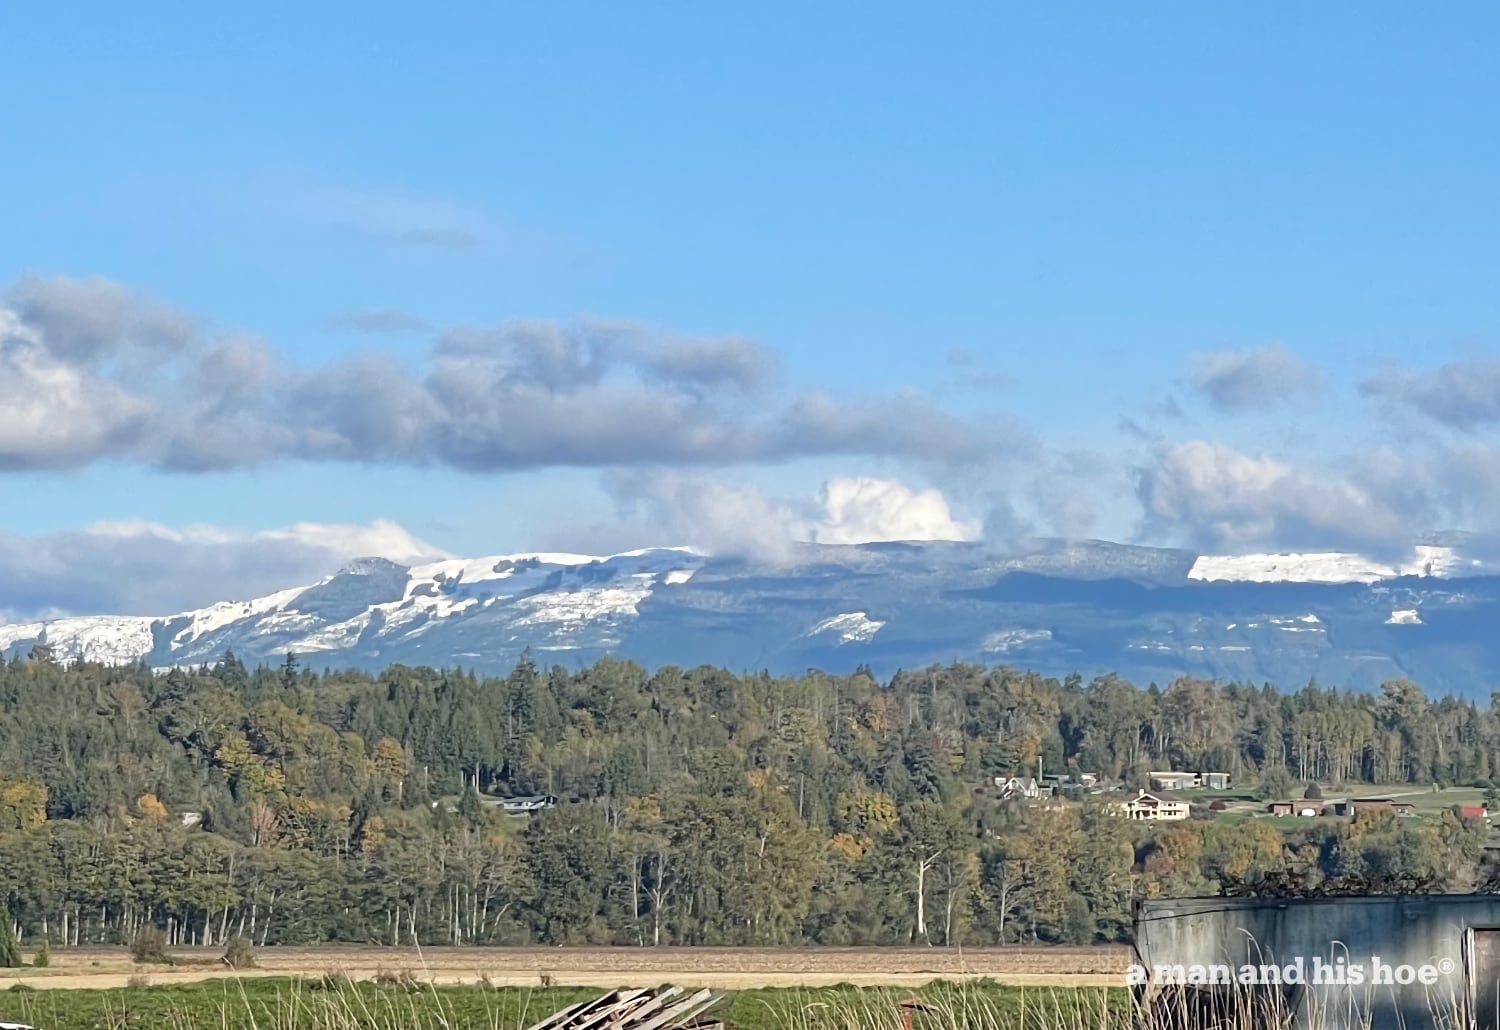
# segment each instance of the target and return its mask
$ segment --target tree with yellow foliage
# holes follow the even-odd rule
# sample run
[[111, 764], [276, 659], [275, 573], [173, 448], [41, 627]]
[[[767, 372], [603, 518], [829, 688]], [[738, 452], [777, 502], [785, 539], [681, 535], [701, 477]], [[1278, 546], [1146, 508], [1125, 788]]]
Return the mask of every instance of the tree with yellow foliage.
[[27, 830], [39, 828], [46, 822], [48, 795], [46, 786], [42, 783], [30, 780], [22, 781], [0, 780], [0, 829]]
[[169, 817], [168, 808], [152, 793], [147, 793], [136, 799], [135, 806], [137, 813], [143, 818], [150, 822], [157, 824], [164, 824]]
[[840, 794], [837, 800], [837, 810], [839, 818], [849, 832], [863, 836], [874, 836], [888, 833], [896, 827], [900, 817], [896, 803], [889, 795], [879, 791], [861, 789]]
[[399, 742], [389, 737], [382, 737], [375, 745], [371, 759], [374, 779], [386, 800], [399, 800], [408, 770], [408, 759], [405, 751]]

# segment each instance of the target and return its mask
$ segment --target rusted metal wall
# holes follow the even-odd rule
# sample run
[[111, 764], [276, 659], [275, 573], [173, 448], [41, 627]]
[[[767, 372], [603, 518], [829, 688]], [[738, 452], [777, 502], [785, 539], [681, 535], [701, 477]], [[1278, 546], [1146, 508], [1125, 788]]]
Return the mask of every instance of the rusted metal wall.
[[[1160, 967], [1172, 967], [1172, 976], [1192, 975], [1195, 967], [1228, 966], [1238, 979], [1246, 966], [1257, 967], [1254, 976], [1263, 980], [1259, 966], [1278, 966], [1285, 981], [1302, 980], [1279, 988], [1232, 986], [1245, 995], [1279, 990], [1295, 1017], [1293, 1025], [1314, 1030], [1409, 1028], [1471, 1026], [1478, 1030], [1500, 1030], [1500, 897], [1485, 895], [1414, 895], [1410, 896], [1265, 899], [1227, 898], [1156, 900], [1140, 903], [1136, 920], [1137, 961], [1152, 978], [1142, 991], [1147, 1000], [1165, 998]], [[1409, 971], [1431, 982], [1399, 982]]]

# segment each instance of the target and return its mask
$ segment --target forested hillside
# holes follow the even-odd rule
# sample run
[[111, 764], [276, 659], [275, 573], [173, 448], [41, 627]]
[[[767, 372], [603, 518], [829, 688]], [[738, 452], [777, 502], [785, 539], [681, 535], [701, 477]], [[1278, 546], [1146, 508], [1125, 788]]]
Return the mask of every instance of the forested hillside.
[[[251, 671], [231, 655], [197, 672], [55, 663], [42, 654], [0, 666], [0, 892], [21, 934], [62, 944], [127, 941], [153, 923], [179, 941], [214, 943], [240, 933], [260, 942], [847, 944], [1115, 940], [1127, 932], [1131, 898], [1162, 893], [1211, 893], [1289, 871], [1307, 881], [1356, 874], [1411, 877], [1427, 886], [1466, 889], [1488, 874], [1483, 825], [1445, 811], [1424, 819], [1304, 820], [1290, 828], [1268, 820], [1217, 818], [1149, 828], [1110, 814], [1098, 799], [1049, 808], [1005, 803], [975, 789], [1009, 773], [1086, 771], [1142, 787], [1149, 768], [1213, 768], [1266, 795], [1301, 789], [1295, 780], [1484, 785], [1500, 765], [1500, 707], [1426, 698], [1414, 683], [1391, 682], [1380, 695], [1182, 682], [1142, 689], [1114, 678], [1052, 680], [1006, 668], [934, 667], [878, 682], [865, 671], [783, 678], [605, 662], [577, 671], [538, 668], [527, 656], [506, 679], [396, 666], [381, 674], [314, 675], [287, 664]], [[563, 803], [531, 818], [500, 815], [487, 797], [553, 793]]]

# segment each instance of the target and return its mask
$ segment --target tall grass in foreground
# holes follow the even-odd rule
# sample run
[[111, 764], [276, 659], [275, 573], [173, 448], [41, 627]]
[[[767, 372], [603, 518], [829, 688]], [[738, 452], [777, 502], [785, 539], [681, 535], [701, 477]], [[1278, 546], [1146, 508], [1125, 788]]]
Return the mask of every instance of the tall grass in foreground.
[[[1314, 987], [1234, 984], [1206, 990], [1198, 987], [1169, 987], [1139, 1002], [1126, 991], [1101, 989], [1019, 989], [997, 992], [974, 984], [940, 985], [922, 996], [922, 1011], [910, 1015], [912, 1030], [1262, 1030], [1283, 1030], [1294, 1025], [1303, 1030], [1368, 1030], [1371, 1026], [1407, 1030], [1469, 1030], [1474, 1024], [1455, 982], [1415, 991], [1365, 985], [1318, 990]], [[903, 1026], [901, 1006], [889, 992], [855, 990], [843, 999], [814, 1000], [773, 1011], [764, 1025], [782, 1030], [897, 1030]]]
[[[604, 993], [600, 990], [564, 988], [545, 989], [435, 986], [395, 973], [378, 982], [353, 982], [339, 975], [309, 980], [224, 980], [172, 986], [140, 986], [110, 991], [60, 990], [0, 992], [0, 1020], [20, 1020], [45, 1030], [388, 1030], [525, 1030], [563, 1007]], [[919, 998], [925, 1009], [912, 1015], [913, 1030], [958, 1030], [963, 1027], [1007, 1030], [1124, 1030], [1131, 1026], [1129, 994], [1120, 989], [1047, 989], [1006, 987], [988, 980], [958, 984], [937, 982], [919, 990], [849, 987], [733, 991], [728, 1006], [712, 1014], [737, 1030], [902, 1030], [904, 1000]]]
[[[1216, 991], [1168, 989], [1146, 1010], [1139, 1010], [1125, 989], [1015, 988], [981, 980], [961, 983], [935, 983], [918, 991], [844, 986], [820, 989], [748, 990], [735, 993], [728, 1008], [714, 1013], [737, 1030], [901, 1030], [908, 1015], [914, 1030], [1243, 1030], [1286, 1027], [1299, 1005], [1307, 1030], [1342, 1030], [1367, 1027], [1383, 999], [1375, 991], [1303, 998], [1297, 991], [1232, 986]], [[527, 1030], [558, 1009], [603, 993], [592, 989], [550, 988], [546, 989], [432, 986], [408, 975], [392, 975], [383, 982], [355, 983], [339, 975], [309, 980], [241, 980], [108, 991], [61, 990], [0, 992], [0, 1020], [18, 1020], [49, 1030]], [[1425, 1010], [1407, 1014], [1400, 1026], [1445, 1029], [1465, 1026], [1460, 999], [1433, 992]], [[908, 1013], [901, 1004], [915, 997], [922, 1009]]]
[[386, 983], [356, 983], [340, 975], [308, 980], [228, 980], [158, 987], [140, 986], [107, 991], [33, 990], [0, 993], [0, 1020], [16, 1020], [47, 1030], [384, 1030], [524, 1030], [562, 1007], [601, 993], [587, 989], [488, 989], [481, 987], [437, 987], [419, 982], [408, 974]]
[[1321, 985], [1223, 985], [1208, 987], [1175, 986], [1159, 989], [1149, 1001], [1134, 1012], [1136, 1030], [1236, 1030], [1255, 1027], [1285, 1028], [1294, 1025], [1303, 1030], [1364, 1030], [1373, 1026], [1405, 1030], [1467, 1030], [1475, 1025], [1467, 999], [1462, 996], [1461, 980], [1426, 988], [1373, 984]]
[[[751, 1024], [744, 1018], [750, 1014], [739, 1002], [725, 1018], [739, 1030], [881, 1030], [900, 1030], [908, 1018], [914, 1030], [968, 1030], [974, 1028], [1001, 1030], [1126, 1030], [1132, 1026], [1130, 1000], [1122, 990], [1090, 989], [1007, 988], [984, 981], [958, 984], [938, 983], [915, 993], [881, 988], [853, 988], [824, 991], [783, 991], [756, 1001], [765, 1014]], [[921, 1008], [908, 1012], [901, 1004], [910, 999], [920, 1000]]]

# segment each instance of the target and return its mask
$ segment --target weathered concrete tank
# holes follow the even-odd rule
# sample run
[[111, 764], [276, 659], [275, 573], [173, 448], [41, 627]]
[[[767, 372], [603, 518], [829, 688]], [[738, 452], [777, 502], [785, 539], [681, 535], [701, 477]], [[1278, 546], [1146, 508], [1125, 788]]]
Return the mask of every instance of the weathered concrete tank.
[[1400, 896], [1265, 899], [1257, 898], [1205, 898], [1143, 901], [1137, 907], [1135, 925], [1137, 964], [1131, 971], [1144, 1024], [1151, 1027], [1286, 1026], [1308, 1030], [1454, 1028], [1500, 1030], [1500, 895], [1408, 895]]

